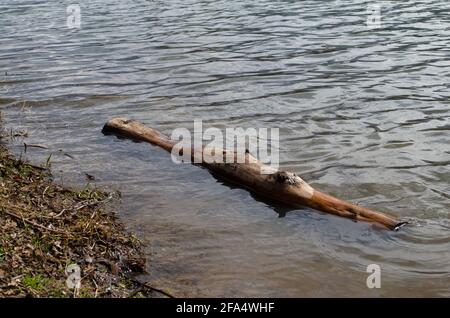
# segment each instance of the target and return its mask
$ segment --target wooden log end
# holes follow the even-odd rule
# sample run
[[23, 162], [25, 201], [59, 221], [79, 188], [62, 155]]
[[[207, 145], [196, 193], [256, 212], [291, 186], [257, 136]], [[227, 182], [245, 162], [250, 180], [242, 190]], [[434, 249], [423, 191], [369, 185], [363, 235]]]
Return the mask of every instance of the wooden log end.
[[133, 120], [121, 117], [117, 117], [108, 121], [104, 126], [102, 130], [103, 133], [106, 134], [118, 133], [123, 131], [122, 128], [125, 125], [129, 124], [129, 123], [135, 121]]
[[394, 226], [395, 227], [391, 230], [396, 231], [397, 231], [408, 224], [410, 223], [406, 221], [402, 221], [400, 222]]
[[129, 139], [136, 143], [144, 141], [139, 135], [135, 133], [135, 129], [133, 124], [139, 124], [138, 121], [121, 117], [117, 117], [110, 120], [103, 126], [102, 131], [103, 135], [114, 135], [120, 139]]

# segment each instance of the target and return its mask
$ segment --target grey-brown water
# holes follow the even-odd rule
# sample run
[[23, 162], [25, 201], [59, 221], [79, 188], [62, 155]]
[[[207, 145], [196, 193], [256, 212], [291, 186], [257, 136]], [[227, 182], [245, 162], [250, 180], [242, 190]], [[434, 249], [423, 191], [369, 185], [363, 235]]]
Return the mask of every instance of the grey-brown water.
[[[0, 99], [9, 127], [28, 129], [27, 143], [45, 145], [50, 149], [28, 148], [27, 157], [42, 161], [51, 151], [53, 168], [64, 184], [84, 183], [84, 172], [94, 175], [98, 182], [123, 191], [122, 219], [148, 244], [149, 274], [147, 278], [156, 286], [169, 289], [178, 296], [450, 296], [450, 147], [449, 143], [450, 9], [449, 1], [382, 1], [380, 28], [367, 27], [369, 1], [175, 1], [82, 1], [81, 6], [81, 29], [67, 28], [66, 1], [2, 1], [0, 5]], [[169, 133], [176, 127], [191, 127], [194, 119], [202, 119], [206, 127], [280, 127], [280, 167], [297, 173], [320, 190], [411, 220], [412, 224], [398, 232], [381, 231], [370, 226], [303, 209], [287, 211], [252, 197], [247, 191], [221, 184], [204, 170], [191, 165], [174, 165], [168, 154], [157, 148], [100, 134], [103, 123], [115, 116], [132, 117]], [[367, 265], [378, 264], [381, 268], [381, 289], [367, 289]], [[16, 153], [24, 152], [17, 139]]]

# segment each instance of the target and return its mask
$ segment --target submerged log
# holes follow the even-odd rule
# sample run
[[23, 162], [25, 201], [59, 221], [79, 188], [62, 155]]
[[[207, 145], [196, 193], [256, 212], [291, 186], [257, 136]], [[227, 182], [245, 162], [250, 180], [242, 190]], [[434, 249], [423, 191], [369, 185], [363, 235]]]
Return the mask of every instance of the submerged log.
[[[408, 222], [401, 221], [390, 215], [359, 206], [323, 193], [315, 189], [294, 173], [276, 170], [262, 163], [246, 151], [244, 160], [238, 161], [236, 160], [232, 163], [217, 163], [210, 160], [203, 160], [199, 164], [205, 167], [215, 174], [231, 182], [246, 188], [250, 191], [279, 202], [292, 206], [307, 206], [313, 209], [358, 221], [372, 222], [392, 230], [397, 230]], [[178, 142], [172, 140], [157, 130], [144, 125], [136, 121], [122, 118], [114, 118], [105, 124], [103, 131], [107, 133], [113, 133], [136, 140], [147, 142], [160, 147], [171, 153]], [[207, 155], [203, 152], [204, 148], [196, 149], [191, 147], [191, 159], [193, 163], [195, 157], [204, 159]], [[222, 150], [223, 156], [230, 155], [229, 151]], [[233, 152], [231, 156], [237, 156]], [[264, 169], [265, 173], [261, 173]]]

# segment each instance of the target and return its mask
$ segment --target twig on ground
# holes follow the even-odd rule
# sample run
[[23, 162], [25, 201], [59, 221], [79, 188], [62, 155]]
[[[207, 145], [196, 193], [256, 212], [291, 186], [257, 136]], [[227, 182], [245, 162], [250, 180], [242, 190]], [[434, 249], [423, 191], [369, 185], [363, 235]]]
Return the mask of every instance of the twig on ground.
[[22, 222], [32, 226], [42, 232], [42, 230], [48, 231], [60, 234], [69, 236], [68, 233], [54, 229], [48, 228], [40, 224], [34, 222], [16, 214], [12, 212], [8, 211], [4, 209], [0, 209], [0, 212], [2, 212]]
[[144, 288], [146, 288], [150, 290], [164, 295], [170, 298], [176, 298], [176, 297], [165, 291], [154, 287], [148, 284], [150, 283], [147, 282], [143, 283], [138, 280], [133, 278], [132, 280], [139, 285]]

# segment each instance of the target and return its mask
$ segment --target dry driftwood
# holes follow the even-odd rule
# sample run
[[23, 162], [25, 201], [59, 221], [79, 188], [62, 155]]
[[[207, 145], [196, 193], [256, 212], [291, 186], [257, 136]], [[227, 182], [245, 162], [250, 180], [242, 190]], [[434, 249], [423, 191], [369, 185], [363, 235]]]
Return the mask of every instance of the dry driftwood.
[[[384, 213], [371, 210], [331, 196], [316, 190], [294, 173], [274, 170], [269, 174], [262, 174], [260, 169], [274, 169], [261, 163], [250, 154], [245, 153], [245, 163], [209, 163], [204, 161], [200, 164], [206, 167], [213, 173], [263, 196], [289, 205], [303, 205], [324, 212], [359, 221], [373, 222], [391, 230], [397, 230], [406, 223]], [[131, 138], [135, 140], [144, 141], [160, 147], [170, 152], [177, 143], [158, 131], [133, 120], [121, 118], [114, 118], [104, 125], [104, 133], [114, 133]], [[205, 156], [202, 149], [191, 149], [192, 163], [195, 156]], [[227, 155], [227, 151], [223, 150], [223, 156]]]

